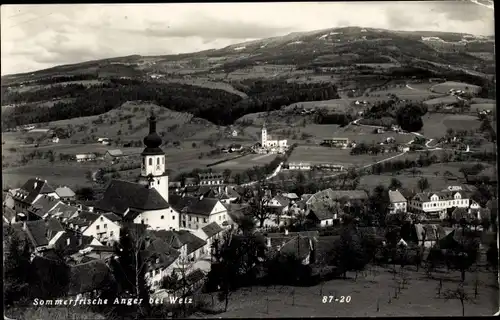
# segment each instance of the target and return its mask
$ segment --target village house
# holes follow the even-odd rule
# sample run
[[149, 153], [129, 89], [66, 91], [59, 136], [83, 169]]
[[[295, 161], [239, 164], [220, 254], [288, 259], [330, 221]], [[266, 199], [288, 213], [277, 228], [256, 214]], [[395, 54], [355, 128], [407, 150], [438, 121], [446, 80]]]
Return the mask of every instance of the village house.
[[266, 245], [271, 255], [277, 254], [292, 255], [299, 259], [302, 263], [306, 265], [314, 262], [314, 255], [316, 244], [319, 238], [319, 232], [315, 231], [303, 232], [289, 232], [285, 229], [285, 233], [270, 233], [265, 236]]
[[69, 288], [67, 293], [67, 297], [75, 299], [91, 299], [100, 296], [104, 290], [116, 281], [109, 266], [103, 260], [93, 260], [88, 262], [75, 265], [70, 267], [70, 277]]
[[99, 216], [97, 213], [88, 211], [79, 211], [76, 216], [74, 216], [66, 221], [65, 225], [68, 229], [80, 232], [82, 232], [92, 224]]
[[328, 139], [323, 139], [323, 140], [321, 144], [326, 145], [333, 147], [347, 148], [349, 145], [349, 139], [347, 138], [326, 138]]
[[181, 223], [180, 228], [185, 229], [198, 229], [212, 222], [216, 222], [221, 225], [227, 225], [231, 223], [231, 219], [228, 214], [226, 207], [218, 199], [206, 198], [203, 196], [196, 197], [177, 195], [171, 195], [171, 206], [181, 214]]
[[446, 230], [442, 226], [434, 224], [422, 224], [418, 223], [413, 225], [411, 230], [410, 237], [410, 241], [415, 243], [420, 246], [424, 246], [425, 248], [429, 248], [433, 247], [438, 244], [440, 240], [444, 238], [447, 234]]
[[174, 269], [185, 268], [182, 270], [178, 270], [183, 272], [192, 267], [195, 261], [210, 254], [206, 249], [207, 242], [201, 239], [188, 230], [181, 230], [177, 231], [171, 230], [168, 231], [165, 230], [153, 231], [153, 237], [164, 240], [167, 244], [180, 253], [179, 259], [175, 261]]
[[201, 186], [206, 185], [223, 185], [224, 183], [224, 178], [222, 173], [210, 172], [208, 173], [201, 173], [198, 175], [199, 183], [197, 183]]
[[238, 131], [235, 129], [234, 129], [231, 134], [233, 137], [237, 137], [238, 135]]
[[64, 187], [60, 187], [56, 188], [55, 192], [62, 201], [71, 201], [75, 200], [75, 192], [68, 187], [66, 186], [62, 186]]
[[79, 208], [75, 206], [73, 206], [60, 202], [50, 210], [47, 213], [49, 217], [53, 217], [64, 223], [68, 220], [74, 217], [78, 214], [79, 210]]
[[54, 143], [58, 143], [60, 139], [56, 136], [52, 138], [52, 142]]
[[59, 254], [59, 256], [64, 257], [70, 259], [70, 257], [81, 250], [83, 250], [89, 246], [103, 246], [103, 244], [93, 237], [85, 236], [80, 232], [72, 230], [67, 229], [62, 232], [58, 232], [55, 237], [53, 237], [49, 243], [49, 247]]
[[113, 149], [111, 150], [107, 150], [104, 156], [104, 159], [108, 161], [114, 161], [124, 156], [124, 153], [119, 149]]
[[288, 164], [288, 169], [291, 170], [311, 170], [311, 165], [310, 163], [296, 162], [292, 162]]
[[96, 154], [92, 153], [87, 153], [89, 154], [76, 154], [75, 157], [76, 161], [79, 162], [91, 161], [96, 160], [97, 157]]
[[235, 152], [242, 151], [243, 150], [243, 146], [240, 144], [234, 144], [230, 146], [230, 150], [231, 152]]
[[201, 228], [193, 232], [197, 237], [205, 241], [206, 243], [204, 250], [203, 248], [204, 253], [209, 254], [211, 255], [212, 251], [212, 246], [214, 242], [215, 239], [220, 239], [224, 233], [224, 229], [216, 222], [211, 222], [213, 223], [208, 224]]
[[342, 213], [339, 207], [337, 211], [324, 205], [315, 205], [307, 211], [306, 215], [306, 219], [311, 223], [319, 227], [325, 227], [332, 226], [337, 219], [338, 221]]
[[389, 211], [390, 214], [394, 214], [400, 212], [407, 212], [407, 201], [405, 197], [403, 196], [399, 190], [389, 190], [388, 193], [390, 202], [389, 209], [388, 207]]
[[171, 275], [174, 269], [174, 264], [179, 258], [180, 252], [170, 246], [164, 239], [158, 238], [151, 241], [147, 246], [145, 251], [146, 255], [147, 266], [145, 278], [152, 290], [157, 291], [160, 287], [164, 278]]
[[48, 184], [46, 180], [42, 180], [38, 178], [34, 178], [28, 180], [22, 187], [16, 190], [12, 197], [14, 201], [14, 210], [17, 212], [21, 212], [29, 207], [37, 200], [44, 195], [56, 198], [58, 198], [58, 196], [53, 188]]
[[106, 245], [111, 245], [119, 240], [121, 224], [120, 223], [122, 219], [114, 213], [108, 212], [110, 213], [103, 213], [94, 221], [83, 231], [83, 235], [87, 236], [91, 236], [95, 238], [100, 242]]
[[43, 195], [37, 199], [30, 207], [23, 212], [27, 220], [33, 220], [42, 219], [48, 216], [48, 212], [52, 210], [58, 204], [63, 203], [58, 199], [47, 195]]

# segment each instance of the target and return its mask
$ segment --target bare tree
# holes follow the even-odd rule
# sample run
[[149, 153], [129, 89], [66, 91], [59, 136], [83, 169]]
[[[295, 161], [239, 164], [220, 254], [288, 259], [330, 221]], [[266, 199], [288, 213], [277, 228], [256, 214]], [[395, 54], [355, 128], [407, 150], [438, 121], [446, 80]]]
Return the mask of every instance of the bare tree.
[[465, 314], [465, 302], [470, 302], [474, 303], [474, 300], [467, 293], [464, 289], [464, 286], [462, 282], [461, 282], [456, 289], [449, 289], [444, 292], [443, 295], [447, 301], [448, 300], [455, 299], [460, 301], [462, 308], [462, 316], [466, 315]]
[[250, 190], [249, 213], [259, 221], [259, 227], [262, 228], [266, 219], [268, 219], [271, 215], [271, 211], [269, 206], [271, 198], [262, 187], [261, 183], [257, 183], [255, 188]]

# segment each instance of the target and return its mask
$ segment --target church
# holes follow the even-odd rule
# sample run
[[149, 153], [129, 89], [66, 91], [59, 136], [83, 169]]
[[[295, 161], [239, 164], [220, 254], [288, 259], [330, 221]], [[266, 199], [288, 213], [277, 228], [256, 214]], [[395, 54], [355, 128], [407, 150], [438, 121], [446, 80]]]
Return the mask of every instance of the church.
[[282, 153], [286, 151], [287, 145], [287, 140], [285, 139], [279, 139], [273, 140], [271, 136], [269, 134], [268, 136], [266, 125], [264, 124], [262, 128], [261, 135], [261, 146], [264, 151], [268, 153], [268, 152], [275, 153], [275, 152]]
[[168, 230], [179, 230], [180, 222], [180, 213], [174, 209], [169, 204], [169, 178], [166, 171], [166, 156], [164, 151], [160, 147], [163, 141], [156, 131], [156, 117], [152, 114], [149, 120], [149, 134], [143, 139], [145, 148], [141, 154], [142, 160], [140, 175], [136, 183], [122, 180], [112, 180], [105, 191], [102, 199], [96, 203], [95, 210], [102, 212], [112, 212], [120, 216], [125, 220], [149, 225], [151, 229]]

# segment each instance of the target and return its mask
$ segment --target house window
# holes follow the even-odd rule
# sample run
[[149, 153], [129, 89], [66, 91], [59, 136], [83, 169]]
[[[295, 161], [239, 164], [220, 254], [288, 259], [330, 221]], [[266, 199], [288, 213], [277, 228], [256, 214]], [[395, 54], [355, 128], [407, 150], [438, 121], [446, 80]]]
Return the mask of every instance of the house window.
[[100, 230], [100, 226], [98, 224], [96, 227], [96, 230]]
[[113, 233], [114, 235], [113, 231], [110, 231], [110, 237], [113, 237]]
[[152, 165], [152, 158], [149, 158], [149, 165]]
[[165, 158], [163, 156], [162, 160], [162, 164], [165, 164]]
[[104, 229], [107, 229], [107, 224], [104, 224]]
[[205, 217], [203, 220], [204, 223], [207, 223], [207, 219]]
[[157, 159], [157, 165], [161, 164], [160, 163], [160, 159], [158, 157]]
[[222, 216], [219, 216], [219, 221], [222, 220]]
[[192, 218], [193, 217], [189, 216], [189, 220], [191, 223], [192, 219]]
[[199, 222], [199, 217], [196, 217], [196, 222]]
[[186, 222], [184, 221], [183, 220], [182, 225], [185, 229], [186, 225]]
[[175, 220], [175, 215], [173, 215], [172, 218], [172, 220]]
[[69, 247], [70, 243], [70, 239], [69, 237], [66, 241], [66, 242]]
[[161, 219], [164, 219], [164, 216], [162, 214]]
[[141, 224], [144, 224], [144, 219], [141, 219]]
[[100, 221], [103, 221], [103, 217], [102, 218], [101, 216]]

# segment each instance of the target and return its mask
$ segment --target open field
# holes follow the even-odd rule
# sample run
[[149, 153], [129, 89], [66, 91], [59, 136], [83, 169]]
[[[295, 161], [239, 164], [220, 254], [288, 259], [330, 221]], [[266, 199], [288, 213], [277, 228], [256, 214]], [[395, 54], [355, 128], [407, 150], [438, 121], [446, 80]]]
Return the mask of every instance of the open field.
[[378, 69], [387, 69], [391, 68], [400, 67], [400, 64], [396, 63], [358, 63], [355, 65], [360, 66], [364, 66], [373, 68]]
[[480, 111], [484, 111], [488, 110], [491, 111], [495, 111], [496, 109], [496, 104], [494, 103], [478, 103], [476, 104], [471, 104], [470, 109], [470, 110], [475, 112]]
[[354, 156], [350, 155], [350, 149], [331, 148], [319, 146], [302, 145], [296, 147], [288, 159], [288, 163], [297, 163], [301, 162], [306, 163], [310, 163], [311, 165], [328, 163], [342, 165], [350, 167], [353, 166], [362, 166], [396, 155], [394, 154], [364, 155], [360, 155]]
[[393, 137], [396, 141], [396, 143], [407, 143], [413, 139], [414, 139], [414, 135], [410, 134], [399, 134], [395, 132], [386, 132], [379, 134], [374, 133], [375, 127], [361, 126], [350, 125], [345, 127], [338, 129], [334, 136], [329, 138], [337, 137], [340, 138], [348, 138], [352, 141], [355, 141], [357, 143], [379, 143], [383, 141], [389, 137]]
[[478, 86], [466, 83], [460, 82], [459, 82], [448, 81], [443, 83], [437, 84], [431, 87], [432, 92], [443, 93], [448, 93], [451, 89], [467, 91], [476, 92], [477, 94], [481, 88]]
[[[459, 300], [447, 300], [438, 296], [436, 288], [440, 279], [444, 279], [442, 292], [456, 289], [459, 281], [459, 272], [447, 271], [433, 272], [438, 280], [428, 278], [422, 269], [417, 273], [412, 265], [406, 272], [409, 278], [408, 283], [395, 299], [395, 293], [398, 283], [389, 272], [388, 268], [378, 267], [371, 268], [355, 280], [354, 274], [350, 273], [348, 279], [337, 279], [326, 282], [322, 285], [303, 287], [278, 286], [242, 288], [231, 294], [227, 312], [215, 315], [204, 315], [198, 314], [192, 317], [227, 317], [242, 318], [250, 316], [257, 317], [330, 317], [334, 315], [338, 317], [413, 316], [417, 314], [421, 316], [462, 316], [462, 309]], [[478, 275], [480, 283], [478, 290], [478, 295], [474, 302], [465, 302], [464, 312], [466, 316], [483, 316], [492, 315], [498, 311], [498, 284], [495, 273], [480, 271]], [[474, 297], [474, 283], [475, 275], [468, 271], [464, 287], [468, 295]], [[339, 299], [350, 297], [350, 303], [341, 303], [332, 298], [332, 302], [322, 303], [323, 296], [334, 296]], [[217, 302], [217, 308], [223, 307], [223, 302]], [[380, 308], [377, 312], [377, 303]]]
[[335, 83], [337, 82], [339, 77], [335, 75], [305, 75], [303, 76], [298, 76], [291, 78], [287, 79], [288, 84], [289, 83], [329, 83], [327, 82]]
[[445, 96], [428, 100], [424, 101], [424, 104], [428, 106], [433, 106], [441, 104], [451, 104], [460, 101], [457, 97], [449, 95]]
[[242, 92], [237, 90], [231, 85], [227, 83], [223, 82], [206, 80], [202, 79], [178, 79], [172, 78], [167, 80], [162, 80], [159, 82], [170, 83], [179, 83], [206, 88], [223, 90], [237, 95], [243, 98], [247, 98], [246, 94]]
[[229, 169], [235, 172], [240, 172], [252, 168], [256, 166], [261, 166], [265, 165], [269, 163], [276, 158], [277, 154], [267, 154], [263, 155], [255, 154], [250, 154], [237, 159], [232, 160], [210, 167], [214, 170], [219, 170], [221, 171], [225, 169]]
[[86, 173], [89, 171], [94, 171], [107, 164], [100, 161], [82, 163], [72, 162], [68, 162], [48, 163], [48, 161], [38, 161], [32, 164], [21, 167], [2, 169], [2, 189], [9, 187], [10, 188], [20, 187], [29, 179], [35, 177], [47, 180], [51, 186], [56, 187], [61, 185], [65, 185], [73, 189], [80, 186], [90, 185], [90, 181], [86, 179]]
[[43, 85], [27, 85], [16, 87], [9, 87], [11, 91], [20, 93], [24, 92], [35, 91], [45, 88], [53, 86], [57, 86], [61, 85], [61, 86], [73, 84], [78, 84], [83, 85], [88, 87], [89, 86], [98, 84], [103, 83], [103, 81], [97, 80], [81, 80], [77, 81], [69, 81]]
[[464, 115], [430, 114], [428, 114], [423, 117], [424, 126], [420, 132], [428, 139], [433, 138], [435, 139], [440, 138], [446, 135], [446, 130], [450, 128], [457, 130], [468, 130], [475, 129], [479, 128], [481, 123], [476, 116]]

